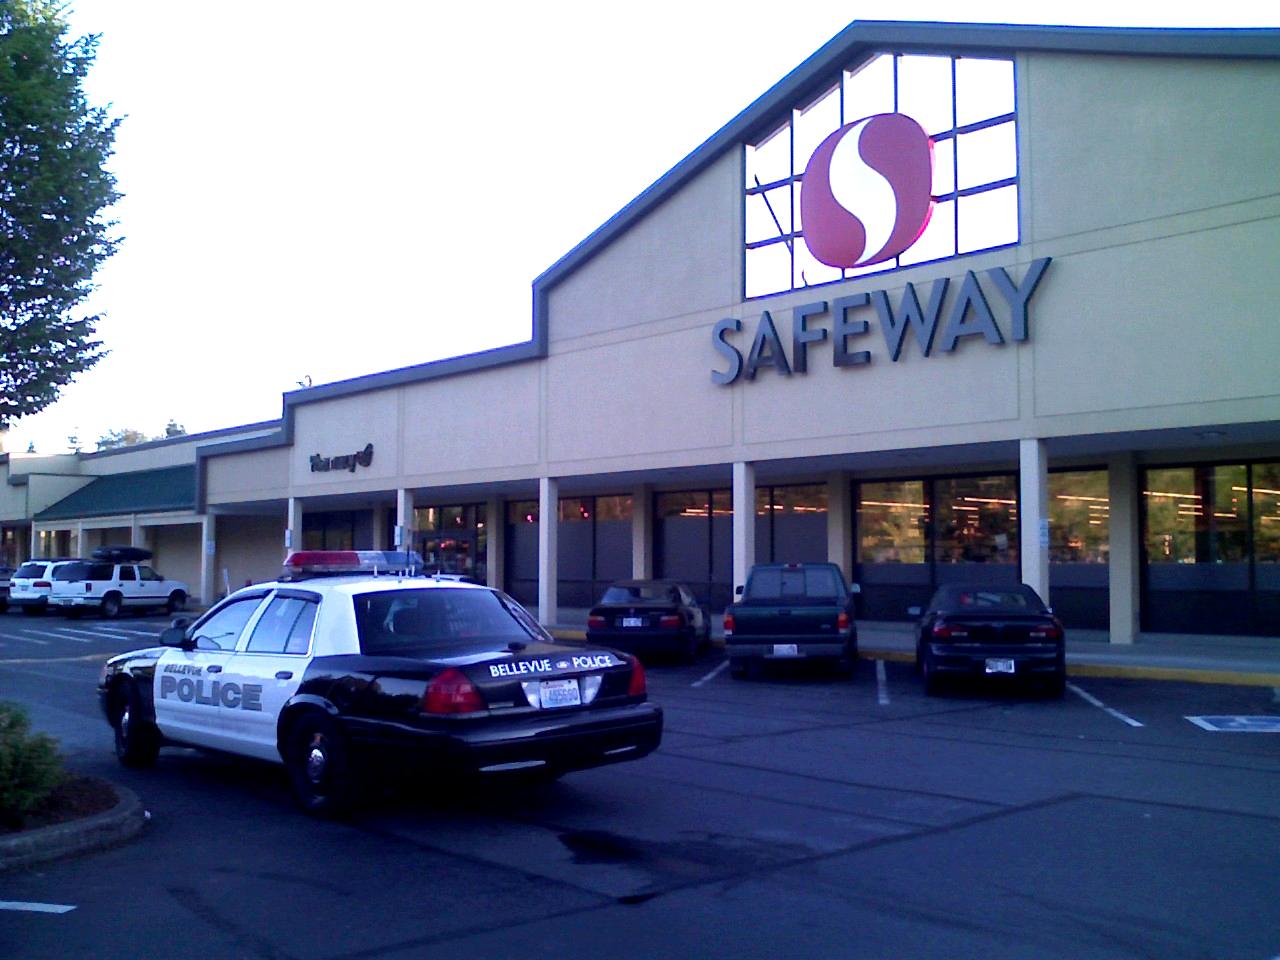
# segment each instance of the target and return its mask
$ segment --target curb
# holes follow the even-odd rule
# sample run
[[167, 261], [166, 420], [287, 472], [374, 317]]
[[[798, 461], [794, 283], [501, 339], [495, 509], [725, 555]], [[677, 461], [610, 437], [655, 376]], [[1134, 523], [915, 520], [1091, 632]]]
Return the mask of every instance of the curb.
[[117, 845], [135, 836], [145, 825], [147, 816], [137, 795], [127, 788], [111, 783], [118, 797], [116, 806], [111, 810], [82, 819], [40, 828], [0, 839], [0, 873]]

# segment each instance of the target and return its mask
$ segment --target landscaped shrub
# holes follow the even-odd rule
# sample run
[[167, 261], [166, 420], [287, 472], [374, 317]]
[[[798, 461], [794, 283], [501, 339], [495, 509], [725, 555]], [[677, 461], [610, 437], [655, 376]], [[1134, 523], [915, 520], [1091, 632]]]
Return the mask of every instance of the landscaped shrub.
[[15, 829], [20, 828], [27, 813], [47, 796], [63, 777], [56, 741], [46, 734], [31, 734], [29, 719], [23, 707], [10, 703], [0, 703], [0, 825]]

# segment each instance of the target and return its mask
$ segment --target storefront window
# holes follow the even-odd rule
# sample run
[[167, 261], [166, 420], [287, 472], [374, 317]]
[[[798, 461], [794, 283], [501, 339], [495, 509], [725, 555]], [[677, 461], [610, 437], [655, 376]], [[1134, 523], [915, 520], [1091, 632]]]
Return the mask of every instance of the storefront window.
[[485, 579], [487, 541], [483, 521], [485, 510], [483, 506], [472, 504], [417, 508], [414, 514], [417, 540], [415, 546], [422, 556], [426, 571], [466, 575], [481, 580]]
[[939, 564], [983, 563], [1011, 564], [1017, 561], [1017, 481], [1013, 475], [1004, 476], [944, 479], [934, 480], [934, 502], [936, 517], [935, 559]]
[[861, 494], [858, 505], [859, 559], [862, 564], [921, 564], [926, 562], [927, 533], [929, 522], [929, 508], [925, 500], [924, 480], [861, 483]]
[[[1255, 559], [1260, 568], [1264, 565], [1274, 568], [1280, 564], [1280, 463], [1254, 464], [1252, 496], [1253, 528]], [[1275, 579], [1279, 582], [1272, 589], [1280, 585], [1280, 578], [1273, 577], [1275, 570], [1266, 570], [1265, 574], [1268, 579]], [[1265, 572], [1261, 568], [1258, 573], [1260, 586]]]
[[1105, 470], [1050, 473], [1049, 478], [1049, 501], [1050, 535], [1049, 558], [1051, 563], [1107, 563], [1109, 552], [1109, 509], [1108, 476]]

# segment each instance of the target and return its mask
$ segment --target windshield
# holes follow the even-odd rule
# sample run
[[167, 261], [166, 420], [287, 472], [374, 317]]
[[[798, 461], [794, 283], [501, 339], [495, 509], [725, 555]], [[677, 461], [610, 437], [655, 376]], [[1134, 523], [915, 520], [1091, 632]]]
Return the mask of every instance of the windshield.
[[400, 590], [359, 594], [354, 598], [357, 629], [362, 653], [372, 655], [410, 655], [455, 646], [460, 642], [489, 644], [548, 639], [535, 622], [518, 604], [498, 592], [490, 590], [437, 588], [416, 590]]
[[745, 593], [746, 599], [772, 601], [812, 601], [843, 602], [844, 597], [843, 580], [833, 567], [819, 566], [802, 568], [789, 568], [775, 567], [758, 569], [751, 574]]
[[668, 602], [675, 602], [674, 589], [668, 585], [662, 584], [616, 584], [607, 588], [600, 603]]

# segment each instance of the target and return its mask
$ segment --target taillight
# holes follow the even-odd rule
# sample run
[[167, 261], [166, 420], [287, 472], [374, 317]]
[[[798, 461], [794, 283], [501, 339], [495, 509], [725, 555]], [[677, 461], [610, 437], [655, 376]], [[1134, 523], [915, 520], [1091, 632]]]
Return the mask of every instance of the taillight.
[[732, 614], [726, 613], [723, 620], [723, 629], [725, 636], [730, 636], [734, 633], [735, 627], [735, 622]]
[[644, 669], [638, 658], [632, 657], [631, 659], [632, 669], [627, 694], [630, 697], [642, 696], [646, 694], [646, 679]]
[[50, 581], [37, 581], [33, 583], [33, 588], [40, 588], [51, 589], [52, 585]]
[[422, 707], [425, 712], [433, 714], [455, 714], [477, 712], [485, 709], [485, 705], [476, 687], [462, 672], [455, 668], [449, 668], [433, 679], [428, 685], [422, 701]]
[[661, 629], [680, 629], [684, 624], [684, 619], [682, 614], [675, 614], [673, 615], [663, 615], [658, 622]]
[[1057, 641], [1062, 639], [1063, 633], [1061, 627], [1056, 624], [1040, 626], [1035, 627], [1031, 630], [1029, 635], [1031, 640], [1052, 641]]
[[932, 633], [934, 638], [946, 640], [951, 639], [962, 639], [969, 637], [969, 631], [963, 627], [959, 627], [944, 623], [937, 623], [933, 628]]
[[837, 619], [837, 626], [840, 631], [847, 630], [850, 626], [850, 618], [847, 612], [839, 612]]
[[607, 624], [606, 618], [604, 616], [592, 614], [588, 616], [587, 625], [589, 629], [602, 629], [606, 628]]

